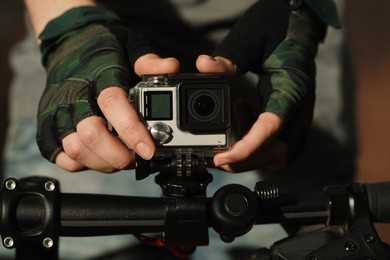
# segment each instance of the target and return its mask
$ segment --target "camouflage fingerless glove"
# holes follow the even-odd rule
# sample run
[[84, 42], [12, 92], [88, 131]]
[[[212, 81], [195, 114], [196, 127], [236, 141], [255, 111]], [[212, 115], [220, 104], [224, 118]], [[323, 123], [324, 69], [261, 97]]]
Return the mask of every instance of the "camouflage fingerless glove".
[[114, 86], [124, 89], [127, 93], [129, 86], [130, 68], [126, 48], [129, 38], [129, 31], [121, 22], [118, 16], [109, 10], [98, 7], [80, 7], [68, 11], [59, 17], [49, 22], [40, 36], [41, 42], [42, 61], [47, 71], [47, 80], [46, 87], [39, 104], [37, 142], [43, 156], [53, 162], [56, 156], [62, 149], [61, 139], [75, 131], [77, 124], [85, 118], [94, 115], [101, 115], [96, 101], [99, 94], [108, 87]]
[[303, 149], [307, 138], [308, 130], [312, 120], [315, 97], [315, 79], [316, 69], [314, 60], [319, 43], [324, 39], [326, 32], [326, 22], [338, 28], [339, 23], [332, 0], [299, 1], [273, 0], [259, 0], [240, 18], [214, 54], [230, 59], [242, 74], [248, 71], [252, 71], [260, 75], [258, 87], [263, 110], [277, 114], [284, 124], [283, 129], [278, 138], [287, 144], [289, 161], [292, 161]]

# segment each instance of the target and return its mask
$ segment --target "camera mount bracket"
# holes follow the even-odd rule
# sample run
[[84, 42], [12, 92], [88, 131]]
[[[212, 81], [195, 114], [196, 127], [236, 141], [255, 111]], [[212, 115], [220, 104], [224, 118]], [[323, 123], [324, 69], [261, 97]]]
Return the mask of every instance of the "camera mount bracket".
[[36, 256], [44, 255], [51, 259], [58, 259], [58, 247], [60, 220], [60, 194], [59, 183], [51, 178], [39, 177], [31, 177], [25, 179], [19, 180], [12, 178], [5, 181], [3, 188], [0, 193], [0, 199], [2, 203], [2, 211], [0, 214], [0, 222], [3, 245], [7, 248], [16, 248], [16, 255], [17, 259], [40, 259]]
[[166, 246], [208, 245], [209, 241], [206, 208], [206, 190], [207, 186], [212, 180], [212, 175], [207, 171], [205, 161], [203, 157], [187, 152], [180, 153], [178, 152], [170, 157], [156, 159], [158, 158], [147, 161], [137, 155], [136, 179], [139, 180], [144, 178], [153, 173], [159, 172], [155, 178], [155, 182], [160, 185], [165, 200], [167, 205], [166, 210], [166, 222], [164, 232], [164, 242]]
[[141, 180], [153, 173], [160, 172], [155, 178], [156, 183], [160, 185], [164, 196], [205, 196], [207, 186], [212, 180], [212, 175], [207, 170], [205, 160], [202, 156], [188, 152], [178, 153], [170, 157], [164, 158], [154, 158], [148, 162], [137, 155], [136, 161], [137, 165], [136, 170], [136, 179]]

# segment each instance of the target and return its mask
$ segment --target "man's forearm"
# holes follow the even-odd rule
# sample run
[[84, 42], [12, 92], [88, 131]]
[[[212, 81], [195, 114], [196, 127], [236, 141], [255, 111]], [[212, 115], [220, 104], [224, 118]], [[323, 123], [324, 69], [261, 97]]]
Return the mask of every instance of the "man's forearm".
[[95, 6], [97, 5], [94, 0], [24, 0], [26, 6], [32, 23], [34, 32], [37, 38], [40, 33], [41, 33], [48, 22], [53, 19], [59, 16], [66, 11], [72, 8], [80, 6]]

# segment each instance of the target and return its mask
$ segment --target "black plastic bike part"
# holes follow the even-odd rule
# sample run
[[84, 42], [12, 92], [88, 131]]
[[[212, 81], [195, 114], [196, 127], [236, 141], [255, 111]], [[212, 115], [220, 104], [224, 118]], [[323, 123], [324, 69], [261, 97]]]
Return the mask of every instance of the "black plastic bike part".
[[366, 190], [368, 198], [370, 210], [372, 217], [375, 222], [388, 223], [390, 222], [390, 182], [384, 182], [380, 183], [365, 184], [364, 186]]
[[307, 191], [309, 192], [297, 193], [287, 193], [285, 194], [281, 193], [279, 197], [270, 199], [259, 199], [259, 209], [261, 213], [257, 214], [256, 224], [260, 224], [283, 223], [287, 222], [290, 226], [294, 225], [298, 226], [305, 225], [313, 225], [321, 223], [326, 223], [329, 218], [330, 214], [328, 206], [328, 201], [326, 195], [321, 191]]
[[[264, 250], [256, 250], [271, 259], [282, 256], [286, 259], [305, 259], [297, 256], [305, 254], [306, 259], [356, 259], [360, 257], [374, 259], [390, 259], [389, 247], [383, 244], [373, 228], [370, 210], [370, 204], [374, 203], [374, 207], [380, 212], [387, 212], [379, 208], [387, 204], [374, 202], [378, 193], [387, 195], [388, 182], [374, 187], [381, 191], [368, 191], [371, 187], [360, 185], [339, 186], [328, 188], [323, 192], [287, 194], [260, 199], [259, 194], [237, 185], [229, 185], [211, 199], [200, 196], [175, 196], [160, 198], [152, 198], [78, 194], [60, 194], [58, 182], [52, 179], [35, 177], [20, 180], [10, 179], [6, 180], [0, 194], [1, 210], [1, 233], [4, 245], [9, 248], [16, 247], [18, 259], [56, 259], [58, 255], [58, 236], [84, 236], [147, 232], [165, 232], [165, 240], [173, 244], [206, 244], [207, 226], [211, 223], [216, 229], [226, 235], [222, 238], [229, 240], [248, 231], [253, 223], [279, 223], [281, 219], [287, 222], [296, 223], [309, 227], [309, 231], [296, 233], [274, 244], [266, 255]], [[346, 207], [342, 215], [331, 212]], [[238, 219], [250, 224], [235, 225]], [[178, 242], [178, 236], [184, 237], [186, 242]], [[216, 218], [221, 212], [226, 215], [221, 217], [221, 222]], [[344, 221], [332, 221], [337, 216]], [[190, 226], [195, 231], [184, 232]], [[258, 210], [253, 208], [252, 204], [258, 206]], [[335, 222], [339, 225], [328, 225]], [[348, 211], [348, 217], [343, 216]], [[33, 257], [33, 251], [38, 255]], [[313, 231], [320, 224], [320, 228]], [[276, 216], [272, 221], [271, 216]], [[187, 224], [193, 222], [193, 226]]]
[[260, 200], [276, 199], [280, 197], [279, 184], [278, 186], [277, 182], [270, 180], [263, 180], [265, 181], [260, 181], [256, 183], [254, 190]]
[[161, 232], [164, 230], [166, 211], [166, 204], [163, 198], [132, 197], [124, 196], [89, 194], [65, 194], [61, 195], [61, 236], [95, 236], [138, 233]]
[[202, 245], [208, 244], [208, 229], [206, 211], [206, 199], [194, 197], [174, 197], [156, 198], [134, 197], [82, 194], [62, 194], [61, 217], [61, 236], [95, 236], [125, 234], [150, 233], [159, 233], [164, 232], [164, 241], [167, 246]]
[[31, 177], [19, 181], [13, 178], [7, 179], [4, 183], [1, 193], [1, 216], [0, 221], [1, 233], [3, 245], [7, 248], [16, 248], [16, 259], [58, 259], [58, 247], [60, 222], [60, 190], [59, 183], [51, 178], [37, 177]]
[[329, 186], [324, 188], [325, 193], [327, 196], [329, 201], [328, 204], [330, 216], [327, 222], [328, 225], [347, 225], [348, 221], [351, 214], [349, 206], [349, 200], [348, 196], [347, 191], [344, 186], [340, 185], [335, 185], [333, 186]]
[[246, 234], [251, 229], [255, 222], [258, 211], [258, 200], [255, 194], [250, 190], [242, 185], [234, 184], [230, 184], [219, 189], [214, 195], [210, 203], [210, 222], [212, 226], [220, 235], [222, 240], [226, 242], [232, 242], [237, 237]]
[[213, 179], [211, 174], [206, 170], [204, 159], [201, 158], [193, 154], [176, 154], [169, 158], [160, 159], [154, 158], [147, 161], [136, 155], [137, 168], [136, 166], [136, 179], [139, 180], [143, 179], [153, 173], [159, 173], [155, 178], [155, 182], [160, 185], [164, 196], [205, 196], [207, 186]]
[[206, 212], [206, 197], [166, 197], [165, 199], [167, 211], [164, 233], [164, 241], [167, 247], [183, 247], [190, 246], [207, 245], [209, 244], [208, 223]]
[[[136, 154], [136, 179], [141, 180], [149, 176], [150, 174], [159, 173], [155, 179], [156, 183], [160, 185], [164, 195], [192, 196], [193, 195], [205, 194], [207, 186], [213, 179], [211, 174], [207, 170], [205, 166], [206, 165], [204, 159], [192, 154], [177, 154], [172, 156], [169, 158], [154, 158], [150, 160], [145, 160]], [[180, 183], [184, 185], [182, 187]]]
[[172, 173], [176, 174], [177, 170], [176, 159], [175, 161], [174, 157], [171, 158], [157, 159], [146, 160], [141, 157], [137, 154], [136, 155], [136, 169], [135, 167], [136, 180], [141, 180], [146, 178], [151, 174], [158, 173], [156, 172]]
[[302, 232], [293, 236], [289, 239], [282, 240], [274, 244], [271, 248], [271, 259], [311, 260], [360, 259], [390, 259], [390, 252], [387, 246], [385, 246], [377, 235], [372, 223], [369, 208], [367, 196], [362, 185], [355, 184], [347, 186], [338, 186], [328, 187], [325, 191], [329, 199], [330, 214], [328, 224], [324, 227], [320, 227], [316, 230], [312, 230], [309, 232]]

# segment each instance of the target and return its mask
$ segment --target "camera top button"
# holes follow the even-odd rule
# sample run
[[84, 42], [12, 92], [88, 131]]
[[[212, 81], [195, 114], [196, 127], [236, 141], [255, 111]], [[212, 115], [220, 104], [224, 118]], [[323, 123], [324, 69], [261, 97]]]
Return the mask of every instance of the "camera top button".
[[161, 85], [162, 84], [168, 84], [169, 80], [169, 77], [168, 79], [167, 75], [162, 74], [160, 75], [143, 75], [143, 81], [147, 81], [149, 83], [154, 84], [158, 85], [157, 84]]

